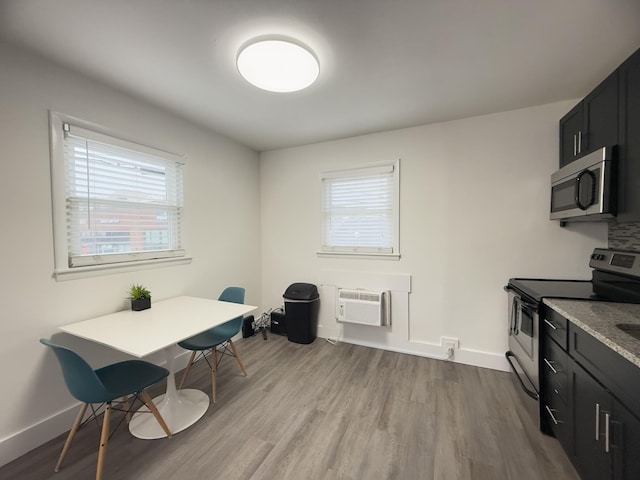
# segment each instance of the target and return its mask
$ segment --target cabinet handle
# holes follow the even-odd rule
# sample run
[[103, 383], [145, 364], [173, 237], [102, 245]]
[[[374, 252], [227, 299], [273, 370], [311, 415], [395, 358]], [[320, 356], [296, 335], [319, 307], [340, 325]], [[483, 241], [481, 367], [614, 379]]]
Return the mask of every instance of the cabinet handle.
[[554, 330], [558, 330], [558, 327], [548, 320], [546, 319], [544, 319], [544, 323], [548, 325], [548, 326]]
[[580, 130], [578, 133], [578, 154], [580, 154], [581, 153], [581, 149], [582, 133]]
[[595, 405], [595, 440], [599, 442], [599, 429], [600, 425], [599, 424], [600, 410], [600, 406], [597, 402]]
[[573, 139], [573, 156], [576, 156], [577, 154], [577, 136], [578, 135], [574, 134]]
[[551, 409], [548, 405], [545, 405], [545, 408], [550, 416], [555, 425], [557, 425], [565, 422], [560, 421], [556, 419], [553, 413], [556, 410]]
[[559, 372], [553, 367], [552, 362], [548, 361], [545, 357], [544, 360], [545, 364], [549, 367], [554, 374], [556, 374]]
[[610, 452], [610, 415], [609, 413], [605, 413], [605, 452], [608, 453]]

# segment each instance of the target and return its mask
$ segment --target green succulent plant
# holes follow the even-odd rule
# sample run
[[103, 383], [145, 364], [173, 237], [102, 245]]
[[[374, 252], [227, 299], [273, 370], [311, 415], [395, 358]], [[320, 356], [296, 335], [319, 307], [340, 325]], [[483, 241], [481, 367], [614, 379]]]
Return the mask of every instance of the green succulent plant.
[[135, 284], [131, 286], [129, 291], [131, 300], [135, 300], [142, 299], [151, 298], [151, 294], [149, 290], [143, 286], [139, 284]]

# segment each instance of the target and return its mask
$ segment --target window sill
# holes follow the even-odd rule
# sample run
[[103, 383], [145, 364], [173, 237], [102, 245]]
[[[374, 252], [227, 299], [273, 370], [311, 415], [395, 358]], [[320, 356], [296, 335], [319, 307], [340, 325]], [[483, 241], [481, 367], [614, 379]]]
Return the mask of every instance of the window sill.
[[64, 281], [121, 273], [151, 269], [169, 266], [190, 264], [192, 261], [192, 257], [181, 257], [177, 258], [170, 258], [131, 262], [116, 264], [110, 264], [59, 269], [54, 271], [53, 276], [56, 281]]
[[400, 253], [367, 253], [345, 252], [324, 252], [320, 251], [316, 253], [319, 258], [353, 258], [375, 260], [399, 260], [401, 256]]

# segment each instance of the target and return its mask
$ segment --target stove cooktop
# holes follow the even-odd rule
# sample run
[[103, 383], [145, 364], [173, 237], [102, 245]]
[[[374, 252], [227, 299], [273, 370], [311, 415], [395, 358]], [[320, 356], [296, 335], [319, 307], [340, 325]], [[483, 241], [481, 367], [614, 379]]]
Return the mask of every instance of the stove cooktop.
[[590, 258], [589, 266], [593, 269], [591, 280], [540, 279], [524, 278], [514, 278], [510, 279], [508, 288], [516, 289], [523, 295], [538, 303], [544, 298], [559, 298], [630, 303], [640, 303], [640, 252], [636, 252], [595, 248]]
[[535, 301], [539, 302], [544, 298], [562, 298], [573, 299], [596, 300], [606, 300], [594, 291], [594, 286], [590, 280], [571, 280], [549, 279], [537, 279], [513, 278], [509, 280], [509, 285], [515, 288]]

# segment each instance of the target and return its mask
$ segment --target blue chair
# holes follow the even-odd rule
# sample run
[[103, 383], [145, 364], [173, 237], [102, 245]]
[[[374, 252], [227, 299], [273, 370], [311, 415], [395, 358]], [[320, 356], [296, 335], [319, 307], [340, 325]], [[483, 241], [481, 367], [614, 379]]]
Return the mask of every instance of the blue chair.
[[[65, 382], [71, 394], [83, 403], [70, 431], [54, 470], [57, 473], [79, 427], [96, 416], [97, 411], [92, 404], [106, 404], [102, 426], [96, 474], [96, 480], [101, 479], [107, 445], [110, 434], [110, 416], [113, 402], [120, 398], [126, 398], [122, 403], [125, 407], [128, 415], [130, 411], [129, 404], [130, 396], [134, 395], [132, 404], [139, 398], [144, 402], [169, 437], [171, 437], [170, 431], [145, 388], [162, 380], [169, 374], [169, 370], [144, 361], [136, 360], [123, 361], [94, 370], [85, 360], [69, 348], [55, 344], [46, 338], [39, 341], [53, 350], [62, 369]], [[88, 405], [91, 405], [92, 415], [84, 422], [82, 421]]]
[[[183, 374], [179, 387], [181, 389], [193, 364], [204, 357], [212, 372], [212, 398], [215, 403], [216, 400], [216, 383], [217, 367], [224, 354], [234, 356], [246, 378], [247, 374], [245, 368], [237, 352], [234, 344], [231, 339], [241, 331], [243, 321], [243, 317], [241, 316], [178, 343], [182, 348], [193, 351], [188, 364]], [[217, 299], [223, 301], [244, 304], [245, 289], [241, 287], [227, 287]], [[211, 361], [206, 357], [210, 351]], [[222, 354], [219, 360], [218, 353]], [[196, 360], [197, 353], [200, 354]]]

